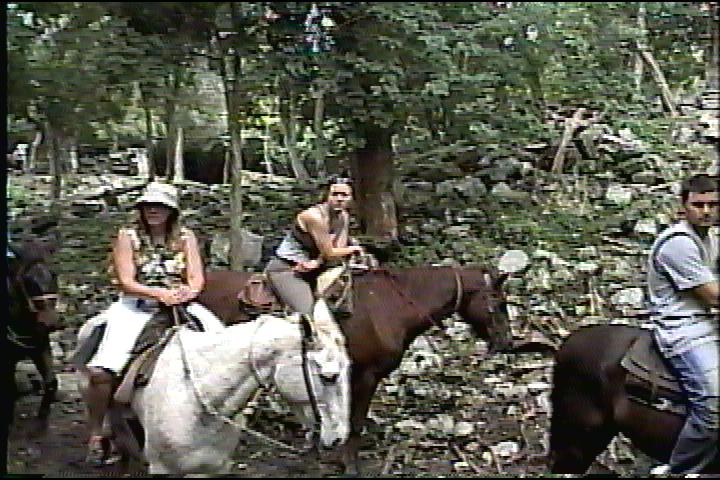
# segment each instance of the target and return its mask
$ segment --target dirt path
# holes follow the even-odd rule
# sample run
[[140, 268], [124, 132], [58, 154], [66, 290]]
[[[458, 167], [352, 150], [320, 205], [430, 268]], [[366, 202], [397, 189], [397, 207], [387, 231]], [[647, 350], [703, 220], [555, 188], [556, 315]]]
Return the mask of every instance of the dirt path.
[[[399, 370], [381, 384], [376, 394], [369, 414], [370, 424], [363, 436], [360, 454], [362, 473], [367, 476], [427, 477], [450, 476], [541, 476], [547, 473], [545, 456], [548, 415], [547, 397], [550, 377], [549, 359], [538, 355], [488, 356], [483, 352], [483, 342], [435, 337], [438, 358], [426, 350], [411, 348]], [[55, 354], [58, 364], [60, 391], [47, 425], [40, 425], [34, 417], [40, 402], [38, 375], [28, 362], [20, 365], [20, 387], [27, 391], [16, 401], [15, 419], [8, 438], [8, 473], [62, 477], [117, 477], [121, 474], [116, 464], [97, 468], [84, 465], [86, 433], [84, 408], [78, 388], [79, 376], [62, 358], [72, 347], [73, 332], [57, 332]], [[340, 475], [341, 471], [337, 464], [296, 457], [247, 436], [242, 439], [235, 453], [234, 476], [265, 477], [316, 477]], [[255, 413], [248, 422], [252, 428], [299, 448], [303, 445], [302, 431], [272, 393], [261, 395]], [[623, 457], [623, 449], [603, 454], [603, 461], [592, 468], [591, 473], [621, 472], [632, 475], [637, 469], [635, 458]]]

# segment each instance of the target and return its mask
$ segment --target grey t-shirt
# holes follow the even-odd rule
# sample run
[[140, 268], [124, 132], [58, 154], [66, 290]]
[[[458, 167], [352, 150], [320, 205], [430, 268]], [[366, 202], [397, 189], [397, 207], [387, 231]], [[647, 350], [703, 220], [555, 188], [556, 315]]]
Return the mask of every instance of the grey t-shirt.
[[691, 225], [685, 221], [681, 221], [662, 232], [652, 246], [648, 262], [647, 273], [648, 297], [651, 317], [655, 323], [658, 342], [670, 354], [680, 353], [695, 345], [709, 341], [718, 341], [718, 321], [707, 306], [690, 291], [695, 287], [718, 280], [718, 254], [719, 250], [717, 233], [712, 229], [704, 239], [699, 237]]

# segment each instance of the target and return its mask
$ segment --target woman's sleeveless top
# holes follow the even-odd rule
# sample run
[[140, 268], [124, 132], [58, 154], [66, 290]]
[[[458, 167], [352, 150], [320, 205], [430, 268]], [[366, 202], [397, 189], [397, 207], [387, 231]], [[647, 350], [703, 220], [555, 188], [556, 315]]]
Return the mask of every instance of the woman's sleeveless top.
[[[302, 230], [299, 226], [297, 216], [276, 251], [276, 256], [293, 263], [315, 259], [319, 257], [320, 251], [314, 239], [310, 233]], [[341, 236], [347, 237], [348, 222], [342, 216], [330, 225], [329, 232], [333, 239], [333, 244], [337, 246], [336, 243]], [[327, 204], [323, 204], [313, 207], [319, 209], [323, 218], [328, 219], [329, 215]]]
[[174, 248], [164, 245], [154, 245], [148, 235], [139, 233], [135, 228], [125, 228], [120, 231], [130, 236], [133, 249], [133, 258], [136, 268], [136, 280], [142, 284], [153, 287], [174, 288], [186, 283], [186, 275], [187, 259], [182, 244], [190, 233], [188, 229], [181, 227], [180, 234], [180, 240]]

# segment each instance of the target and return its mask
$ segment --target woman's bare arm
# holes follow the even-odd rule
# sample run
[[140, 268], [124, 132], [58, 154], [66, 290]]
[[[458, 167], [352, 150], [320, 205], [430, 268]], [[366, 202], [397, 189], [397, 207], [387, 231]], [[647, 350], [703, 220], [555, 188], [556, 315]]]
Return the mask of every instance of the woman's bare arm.
[[304, 211], [299, 215], [299, 219], [303, 222], [308, 232], [314, 239], [322, 257], [326, 259], [341, 258], [356, 253], [362, 252], [362, 248], [356, 245], [344, 247], [335, 247], [332, 243], [332, 238], [322, 217], [314, 209], [309, 209]]
[[187, 282], [190, 293], [185, 297], [185, 301], [193, 299], [200, 293], [204, 286], [204, 270], [196, 235], [189, 229], [184, 237], [183, 246], [186, 258], [186, 268]]

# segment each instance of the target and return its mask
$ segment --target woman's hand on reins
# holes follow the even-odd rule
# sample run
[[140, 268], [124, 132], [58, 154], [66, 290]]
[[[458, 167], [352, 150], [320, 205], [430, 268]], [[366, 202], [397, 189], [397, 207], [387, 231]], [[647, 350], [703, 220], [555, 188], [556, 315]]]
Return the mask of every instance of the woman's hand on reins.
[[190, 301], [196, 296], [196, 292], [191, 290], [186, 287], [182, 287], [177, 289], [163, 289], [157, 296], [158, 301], [168, 306], [178, 305]]

